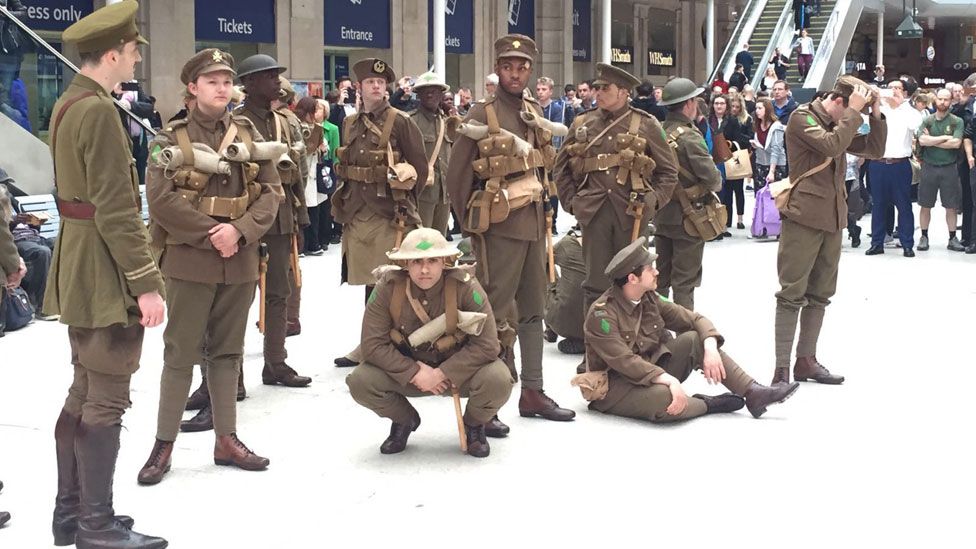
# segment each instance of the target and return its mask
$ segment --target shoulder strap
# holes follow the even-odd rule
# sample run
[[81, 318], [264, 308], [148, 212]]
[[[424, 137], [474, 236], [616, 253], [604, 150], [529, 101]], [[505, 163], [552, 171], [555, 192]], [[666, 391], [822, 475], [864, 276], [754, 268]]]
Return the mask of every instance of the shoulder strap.
[[631, 115], [628, 133], [632, 135], [638, 135], [638, 131], [640, 126], [641, 119], [640, 115], [631, 111]]
[[232, 121], [231, 122], [228, 127], [224, 137], [219, 146], [217, 150], [218, 154], [223, 154], [226, 149], [234, 140], [237, 136], [239, 130], [237, 124]]
[[585, 153], [607, 133], [614, 127], [621, 122], [629, 114], [633, 114], [629, 111], [611, 122], [606, 128], [597, 135], [594, 139], [590, 140], [586, 147], [583, 149], [582, 153]]
[[[58, 131], [59, 127], [64, 115], [69, 108], [79, 101], [86, 98], [96, 96], [96, 92], [92, 91], [87, 91], [71, 99], [66, 101], [56, 118], [51, 132], [52, 156], [53, 162], [56, 163], [56, 146]], [[55, 178], [55, 187], [56, 185], [56, 176]]]
[[445, 334], [451, 336], [456, 334], [458, 322], [458, 280], [452, 276], [446, 279], [445, 284], [445, 309], [446, 325]]
[[406, 279], [399, 279], [394, 284], [394, 289], [389, 308], [392, 320], [395, 328], [399, 324], [402, 311], [403, 304], [406, 299]]
[[380, 137], [379, 148], [384, 148], [389, 144], [397, 114], [396, 110], [394, 108], [390, 107], [386, 116]]
[[430, 322], [430, 316], [424, 309], [417, 299], [413, 297], [411, 287], [409, 284], [405, 284], [406, 298], [414, 312], [423, 325]]
[[192, 167], [195, 165], [194, 150], [185, 125], [177, 128], [174, 131], [177, 143], [183, 155], [183, 160], [184, 166]]
[[485, 107], [488, 128], [489, 134], [494, 135], [499, 134], [501, 131], [500, 125], [497, 116], [497, 114], [492, 103], [488, 103]]
[[827, 158], [824, 162], [818, 165], [799, 176], [797, 179], [792, 182], [795, 187], [800, 181], [813, 175], [821, 171], [827, 167], [833, 160], [832, 158]]
[[428, 162], [428, 179], [427, 177], [428, 184], [434, 180], [434, 167], [437, 162], [439, 154], [444, 138], [446, 123], [441, 117], [438, 117], [439, 126], [437, 139], [431, 156]]

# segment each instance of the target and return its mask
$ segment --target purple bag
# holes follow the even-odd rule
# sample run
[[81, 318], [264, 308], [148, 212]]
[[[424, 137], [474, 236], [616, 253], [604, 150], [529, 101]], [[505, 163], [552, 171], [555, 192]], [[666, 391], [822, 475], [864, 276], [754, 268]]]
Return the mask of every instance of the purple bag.
[[781, 221], [779, 212], [776, 207], [774, 199], [770, 191], [770, 186], [768, 184], [759, 189], [756, 195], [756, 200], [751, 228], [751, 233], [754, 238], [762, 238], [778, 236], [781, 231]]

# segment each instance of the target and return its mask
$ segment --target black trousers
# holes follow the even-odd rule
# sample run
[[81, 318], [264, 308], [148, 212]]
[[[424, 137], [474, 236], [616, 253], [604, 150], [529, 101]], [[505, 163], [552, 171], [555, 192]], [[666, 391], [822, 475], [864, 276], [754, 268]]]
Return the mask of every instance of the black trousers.
[[743, 215], [745, 206], [744, 189], [744, 179], [738, 179], [736, 180], [726, 180], [723, 185], [720, 195], [722, 203], [726, 205], [727, 211], [727, 227], [731, 227], [733, 218], [733, 212], [732, 208], [733, 202], [733, 194], [735, 199], [735, 204], [738, 215]]
[[967, 161], [964, 160], [958, 163], [958, 169], [960, 182], [962, 190], [962, 204], [961, 208], [962, 218], [962, 223], [960, 228], [962, 239], [968, 243], [974, 237], [973, 232], [973, 224], [974, 206], [972, 189], [970, 179], [970, 169]]

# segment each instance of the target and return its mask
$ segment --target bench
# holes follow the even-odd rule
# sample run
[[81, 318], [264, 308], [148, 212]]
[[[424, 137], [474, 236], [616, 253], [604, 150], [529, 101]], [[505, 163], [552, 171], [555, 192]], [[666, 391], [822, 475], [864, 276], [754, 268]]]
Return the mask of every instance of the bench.
[[[21, 213], [44, 212], [50, 217], [50, 220], [42, 225], [39, 230], [41, 236], [48, 238], [55, 238], [58, 234], [60, 223], [60, 216], [56, 206], [54, 196], [50, 194], [36, 195], [16, 197]], [[145, 195], [145, 188], [140, 186], [141, 210], [141, 215], [143, 222], [148, 223], [149, 217], [148, 206]]]

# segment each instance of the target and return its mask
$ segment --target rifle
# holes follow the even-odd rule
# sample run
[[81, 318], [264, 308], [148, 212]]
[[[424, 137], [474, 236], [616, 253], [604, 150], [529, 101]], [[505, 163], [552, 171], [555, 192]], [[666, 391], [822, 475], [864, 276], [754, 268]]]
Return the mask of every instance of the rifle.
[[266, 305], [266, 290], [267, 274], [269, 255], [267, 244], [262, 242], [259, 246], [259, 287], [260, 291], [259, 314], [258, 328], [260, 333], [265, 334]]

